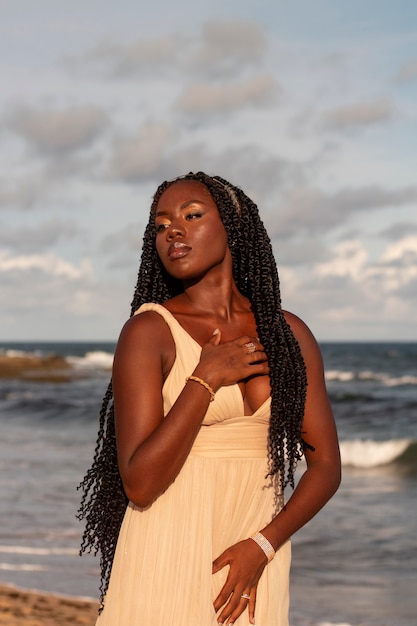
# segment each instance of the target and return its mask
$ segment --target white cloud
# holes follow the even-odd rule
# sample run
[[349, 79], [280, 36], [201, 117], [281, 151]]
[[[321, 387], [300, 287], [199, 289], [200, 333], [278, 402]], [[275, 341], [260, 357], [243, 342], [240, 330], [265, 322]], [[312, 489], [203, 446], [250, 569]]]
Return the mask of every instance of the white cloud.
[[318, 264], [315, 269], [315, 273], [318, 277], [331, 276], [344, 277], [348, 276], [355, 280], [360, 280], [363, 275], [364, 270], [368, 257], [368, 253], [364, 248], [360, 241], [351, 240], [343, 242], [339, 244], [334, 248], [332, 257], [328, 261]]
[[414, 263], [416, 259], [417, 255], [417, 236], [411, 235], [389, 245], [384, 253], [381, 258], [381, 261], [386, 262], [390, 262], [395, 261], [400, 259], [404, 259], [404, 257], [410, 258], [410, 261]]
[[2, 68], [7, 88], [0, 93], [0, 153], [4, 164], [0, 182], [0, 245], [8, 251], [0, 255], [3, 305], [9, 316], [0, 320], [3, 334], [18, 337], [114, 337], [128, 311], [141, 245], [142, 230], [157, 183], [191, 170], [219, 174], [241, 187], [259, 206], [283, 271], [284, 305], [313, 320], [319, 336], [348, 338], [417, 337], [415, 314], [417, 287], [415, 250], [417, 191], [414, 166], [416, 49], [410, 37], [406, 46], [392, 23], [381, 38], [374, 29], [346, 30], [336, 12], [326, 12], [326, 24], [316, 22], [313, 8], [305, 2], [305, 26], [271, 2], [268, 9], [241, 4], [171, 7], [162, 12], [152, 5], [144, 14], [138, 5], [129, 12], [107, 7], [98, 18], [88, 3], [83, 5], [84, 23], [74, 21], [82, 4], [72, 2], [57, 28], [50, 28], [59, 16], [14, 12], [15, 36], [4, 27]]
[[[389, 244], [377, 260], [372, 260], [362, 242], [355, 240], [347, 241], [340, 243], [334, 247], [331, 258], [327, 261], [317, 265], [314, 273], [318, 278], [329, 277], [347, 277], [358, 286], [367, 300], [379, 300], [383, 295], [398, 298], [402, 289], [417, 280], [417, 236], [411, 236], [395, 243]], [[380, 306], [384, 307], [383, 300]]]
[[64, 278], [69, 280], [90, 279], [93, 274], [93, 270], [90, 260], [86, 259], [82, 260], [78, 266], [62, 259], [51, 253], [44, 255], [37, 254], [25, 255], [13, 255], [4, 251], [0, 251], [0, 273], [9, 273], [14, 272], [23, 273], [36, 271], [42, 274], [49, 275], [60, 278]]

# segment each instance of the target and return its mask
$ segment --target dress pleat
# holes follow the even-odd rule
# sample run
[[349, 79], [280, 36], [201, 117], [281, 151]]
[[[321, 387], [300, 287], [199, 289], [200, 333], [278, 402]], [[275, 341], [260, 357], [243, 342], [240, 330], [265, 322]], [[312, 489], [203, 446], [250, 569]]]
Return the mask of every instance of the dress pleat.
[[[228, 567], [213, 575], [211, 562], [227, 548], [248, 537], [269, 523], [278, 511], [273, 480], [267, 476], [267, 444], [270, 404], [269, 399], [251, 416], [244, 416], [242, 395], [238, 385], [220, 388], [208, 410], [189, 456], [175, 481], [146, 510], [129, 503], [120, 532], [104, 607], [95, 626], [218, 626], [213, 604], [227, 577]], [[288, 626], [289, 592], [289, 575], [291, 549], [289, 540], [278, 551], [275, 557], [265, 568], [258, 585], [255, 615], [256, 626]], [[168, 412], [184, 386], [185, 377], [190, 375], [199, 361], [201, 348], [164, 306], [150, 303], [142, 306], [137, 313], [154, 310], [163, 317], [170, 328], [176, 347], [176, 360], [163, 388], [164, 412]], [[235, 622], [235, 626], [250, 626], [246, 609]]]

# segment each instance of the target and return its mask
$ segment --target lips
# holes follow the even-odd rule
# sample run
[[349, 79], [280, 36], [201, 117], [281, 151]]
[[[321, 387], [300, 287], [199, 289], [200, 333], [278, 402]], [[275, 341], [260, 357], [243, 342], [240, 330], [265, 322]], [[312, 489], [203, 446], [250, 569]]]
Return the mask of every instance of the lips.
[[176, 241], [169, 246], [168, 251], [168, 257], [172, 260], [178, 259], [183, 257], [187, 255], [191, 251], [191, 247], [182, 242]]

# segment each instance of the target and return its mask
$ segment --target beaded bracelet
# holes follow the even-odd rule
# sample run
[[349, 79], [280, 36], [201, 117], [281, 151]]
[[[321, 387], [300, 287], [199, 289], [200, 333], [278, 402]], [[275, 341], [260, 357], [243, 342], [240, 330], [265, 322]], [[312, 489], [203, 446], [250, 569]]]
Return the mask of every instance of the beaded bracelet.
[[250, 537], [250, 538], [255, 541], [265, 554], [269, 563], [273, 559], [275, 555], [275, 551], [273, 547], [269, 541], [259, 531]]
[[190, 375], [192, 376], [190, 376], [186, 378], [186, 382], [190, 381], [194, 381], [200, 384], [201, 385], [209, 392], [210, 396], [210, 402], [212, 402], [215, 398], [215, 393], [211, 386], [202, 379], [196, 376]]

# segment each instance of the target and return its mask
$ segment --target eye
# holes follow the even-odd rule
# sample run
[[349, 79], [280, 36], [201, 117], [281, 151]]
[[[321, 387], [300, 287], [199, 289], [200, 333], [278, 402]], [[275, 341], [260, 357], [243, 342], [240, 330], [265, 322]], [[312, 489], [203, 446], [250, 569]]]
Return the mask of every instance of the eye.
[[155, 229], [157, 234], [161, 232], [167, 228], [169, 226], [168, 223], [158, 223], [160, 224], [156, 224]]
[[186, 215], [185, 219], [189, 221], [194, 220], [192, 219], [197, 219], [202, 217], [202, 213], [198, 211], [194, 211], [196, 212], [192, 212]]

